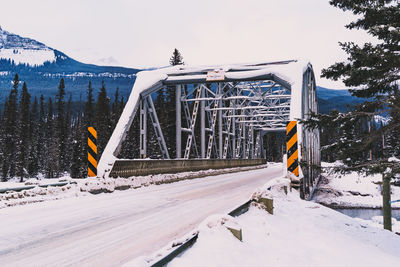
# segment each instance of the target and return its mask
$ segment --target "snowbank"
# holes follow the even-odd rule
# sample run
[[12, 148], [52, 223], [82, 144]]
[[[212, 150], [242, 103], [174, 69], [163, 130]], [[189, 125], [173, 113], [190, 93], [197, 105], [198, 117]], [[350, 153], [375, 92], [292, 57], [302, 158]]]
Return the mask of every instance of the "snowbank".
[[[374, 216], [370, 219], [372, 220], [366, 220], [358, 218], [355, 218], [355, 220], [359, 221], [361, 225], [367, 225], [381, 229], [383, 228], [383, 216]], [[398, 221], [394, 218], [392, 218], [392, 231], [396, 233], [400, 233], [400, 221]]]
[[[374, 208], [378, 208], [382, 207], [382, 203], [381, 186], [382, 178], [380, 174], [370, 175], [369, 176], [352, 172], [345, 174], [336, 173], [328, 168], [337, 166], [340, 163], [322, 163], [323, 167], [327, 168], [324, 172], [324, 177], [320, 182], [318, 189], [314, 197], [314, 201], [332, 207], [353, 207]], [[392, 200], [400, 199], [400, 187], [396, 186], [391, 186]], [[393, 203], [391, 207], [400, 208], [400, 203]]]
[[50, 186], [45, 188], [37, 186], [31, 189], [18, 192], [12, 191], [8, 191], [5, 193], [0, 194], [0, 209], [2, 208], [19, 205], [22, 205], [30, 203], [41, 202], [49, 200], [53, 200], [67, 198], [81, 196], [89, 193], [81, 192], [79, 184], [68, 184], [60, 187]]
[[[280, 191], [265, 192], [274, 196], [274, 216], [254, 206], [246, 213], [237, 218], [233, 218], [225, 215], [208, 217], [199, 227], [199, 234], [197, 242], [188, 250], [180, 256], [172, 261], [168, 266], [178, 267], [183, 266], [287, 266], [333, 266], [400, 266], [400, 257], [398, 253], [400, 246], [400, 238], [392, 232], [377, 228], [363, 221], [354, 219], [318, 204], [299, 199], [298, 192], [291, 192], [286, 196]], [[243, 242], [235, 238], [223, 225], [227, 222], [233, 222], [241, 227], [243, 234]], [[137, 259], [136, 263], [143, 263], [143, 257], [141, 262]]]
[[[0, 208], [38, 202], [88, 195], [88, 194], [109, 193], [119, 190], [133, 189], [154, 184], [170, 183], [188, 179], [202, 178], [208, 176], [250, 170], [274, 166], [279, 165], [275, 163], [269, 163], [266, 165], [232, 168], [217, 170], [207, 170], [192, 172], [185, 172], [173, 174], [163, 174], [143, 176], [138, 176], [127, 178], [98, 178], [72, 179], [69, 177], [64, 177], [57, 179], [44, 179], [40, 180], [34, 179], [30, 179], [24, 183], [20, 183], [13, 181], [0, 183], [0, 189], [21, 187], [28, 185], [38, 185], [32, 189], [17, 192], [9, 191], [0, 195]], [[44, 188], [38, 186], [52, 184], [64, 181], [69, 181], [77, 183], [58, 187], [50, 186]]]

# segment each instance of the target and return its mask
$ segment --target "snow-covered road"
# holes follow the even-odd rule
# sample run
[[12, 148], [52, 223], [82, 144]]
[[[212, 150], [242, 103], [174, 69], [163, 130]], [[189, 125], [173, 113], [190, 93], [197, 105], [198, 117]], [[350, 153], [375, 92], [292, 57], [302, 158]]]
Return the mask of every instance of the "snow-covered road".
[[0, 262], [2, 266], [118, 266], [140, 255], [147, 255], [159, 249], [175, 238], [178, 238], [190, 231], [209, 215], [216, 213], [225, 213], [247, 200], [257, 187], [261, 186], [271, 179], [282, 176], [282, 165], [275, 165], [263, 169], [203, 178], [112, 193], [99, 195], [51, 201], [1, 209], [0, 214]]

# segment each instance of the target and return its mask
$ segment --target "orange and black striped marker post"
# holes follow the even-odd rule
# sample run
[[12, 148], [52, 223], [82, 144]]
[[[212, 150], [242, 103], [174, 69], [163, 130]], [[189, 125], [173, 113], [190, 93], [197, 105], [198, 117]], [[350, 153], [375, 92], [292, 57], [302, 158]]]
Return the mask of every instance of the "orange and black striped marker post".
[[290, 121], [287, 125], [287, 168], [288, 172], [292, 172], [294, 175], [298, 177], [299, 175], [298, 152], [297, 137], [297, 122], [295, 121]]
[[88, 127], [88, 175], [89, 177], [93, 177], [97, 176], [97, 131], [92, 127]]

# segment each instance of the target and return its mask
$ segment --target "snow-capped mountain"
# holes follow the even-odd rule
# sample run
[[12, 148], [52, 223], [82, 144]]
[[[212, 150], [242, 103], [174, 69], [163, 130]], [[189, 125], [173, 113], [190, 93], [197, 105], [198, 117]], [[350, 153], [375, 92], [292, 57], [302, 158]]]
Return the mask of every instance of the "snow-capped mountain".
[[103, 80], [110, 95], [113, 95], [113, 91], [119, 86], [121, 96], [128, 96], [135, 80], [138, 69], [109, 66], [100, 66], [91, 64], [87, 64], [74, 60], [62, 52], [48, 46], [38, 41], [11, 33], [5, 30], [0, 27], [0, 101], [3, 101], [8, 94], [11, 87], [11, 81], [17, 73], [21, 81], [26, 82], [31, 95], [36, 96], [42, 94], [46, 97], [54, 97], [57, 90], [58, 82], [63, 77], [65, 81], [67, 94], [70, 94], [74, 100], [84, 99], [89, 81], [91, 81], [94, 88], [99, 89]]
[[16, 64], [26, 64], [32, 66], [38, 66], [42, 65], [46, 62], [50, 63], [56, 61], [56, 57], [55, 53], [53, 49], [41, 43], [29, 38], [24, 38], [18, 35], [2, 30], [0, 25], [0, 59], [10, 60]]

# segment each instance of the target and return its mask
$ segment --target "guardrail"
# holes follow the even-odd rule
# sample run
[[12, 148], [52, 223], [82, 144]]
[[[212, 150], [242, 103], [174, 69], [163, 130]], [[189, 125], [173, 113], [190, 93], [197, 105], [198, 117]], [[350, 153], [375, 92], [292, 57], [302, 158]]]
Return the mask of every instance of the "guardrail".
[[73, 181], [71, 182], [63, 182], [50, 184], [40, 185], [32, 185], [17, 187], [8, 188], [4, 188], [0, 189], [0, 193], [4, 193], [9, 191], [13, 191], [18, 192], [20, 191], [32, 189], [38, 186], [39, 187], [45, 188], [49, 186], [54, 186], [58, 187], [60, 186], [64, 186], [68, 184], [77, 184], [77, 183]]
[[[194, 236], [184, 242], [171, 251], [171, 252], [156, 262], [151, 265], [151, 267], [161, 267], [166, 265], [170, 262], [176, 257], [184, 252], [188, 249], [196, 242], [198, 237], [198, 233], [195, 233]], [[254, 200], [252, 199], [239, 206], [227, 214], [231, 216], [236, 217], [241, 215], [248, 211], [250, 205]]]
[[126, 177], [147, 175], [154, 174], [175, 173], [189, 171], [197, 171], [211, 169], [218, 169], [240, 167], [261, 165], [266, 163], [266, 159], [227, 159], [223, 160], [219, 159], [193, 159], [185, 160], [176, 159], [172, 160], [116, 160], [110, 173], [110, 177]]

